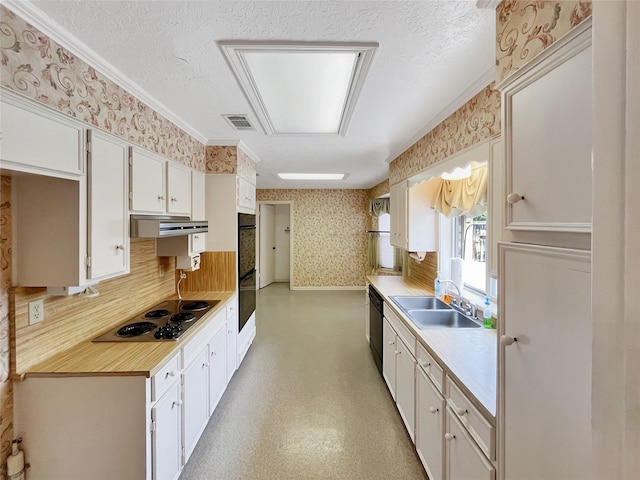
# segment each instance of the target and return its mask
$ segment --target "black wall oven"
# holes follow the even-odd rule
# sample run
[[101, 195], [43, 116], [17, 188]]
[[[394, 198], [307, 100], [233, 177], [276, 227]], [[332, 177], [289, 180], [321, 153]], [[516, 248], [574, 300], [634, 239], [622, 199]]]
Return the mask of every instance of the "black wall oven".
[[255, 311], [256, 303], [256, 216], [252, 214], [248, 214], [238, 213], [238, 264], [239, 286], [239, 333]]
[[374, 361], [379, 371], [382, 373], [383, 351], [383, 300], [381, 295], [369, 284], [369, 309], [370, 331], [370, 347]]

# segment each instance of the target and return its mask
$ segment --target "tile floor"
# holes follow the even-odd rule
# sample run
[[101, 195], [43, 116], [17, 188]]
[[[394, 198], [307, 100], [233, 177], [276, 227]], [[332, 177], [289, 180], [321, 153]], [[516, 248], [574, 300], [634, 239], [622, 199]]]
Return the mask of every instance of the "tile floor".
[[232, 379], [182, 474], [180, 479], [252, 480], [361, 479], [426, 480], [426, 476], [385, 385], [374, 365], [364, 335], [364, 291], [290, 291], [287, 284], [273, 284], [257, 293], [257, 335], [243, 363]]

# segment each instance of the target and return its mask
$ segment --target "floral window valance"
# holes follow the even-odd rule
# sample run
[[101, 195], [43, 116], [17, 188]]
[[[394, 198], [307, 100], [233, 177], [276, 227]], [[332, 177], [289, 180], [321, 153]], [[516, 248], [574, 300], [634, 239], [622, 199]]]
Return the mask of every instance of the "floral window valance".
[[381, 215], [386, 213], [390, 213], [390, 200], [387, 196], [383, 198], [378, 198], [371, 200], [369, 207], [369, 211], [370, 215], [377, 217]]
[[435, 191], [432, 202], [433, 208], [447, 217], [456, 217], [464, 214], [468, 216], [477, 216], [487, 211], [487, 184], [488, 170], [486, 162], [481, 164], [473, 164], [471, 175], [467, 178], [456, 180], [447, 180], [440, 178], [434, 178], [432, 181], [436, 182]]

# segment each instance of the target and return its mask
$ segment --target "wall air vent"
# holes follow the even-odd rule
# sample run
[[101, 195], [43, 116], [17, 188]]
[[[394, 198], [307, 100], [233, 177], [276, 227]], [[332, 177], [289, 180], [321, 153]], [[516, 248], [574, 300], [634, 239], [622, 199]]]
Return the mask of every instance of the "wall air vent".
[[241, 114], [225, 114], [227, 115], [222, 115], [233, 128], [237, 130], [255, 130], [249, 119], [247, 115]]

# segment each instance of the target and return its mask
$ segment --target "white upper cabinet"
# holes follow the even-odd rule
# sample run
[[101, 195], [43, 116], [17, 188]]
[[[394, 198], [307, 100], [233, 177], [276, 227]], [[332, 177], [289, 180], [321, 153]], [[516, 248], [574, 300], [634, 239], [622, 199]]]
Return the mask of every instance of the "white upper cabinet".
[[251, 210], [255, 210], [256, 194], [256, 187], [248, 181], [242, 177], [238, 177], [238, 193], [237, 197], [238, 207]]
[[513, 230], [568, 232], [591, 232], [592, 79], [591, 21], [586, 21], [548, 48], [535, 59], [498, 86], [502, 93], [506, 180], [505, 186], [506, 228]]
[[399, 248], [410, 251], [437, 251], [438, 226], [438, 216], [431, 204], [434, 193], [430, 182], [423, 182], [409, 187], [409, 183], [405, 180], [390, 187], [390, 194], [391, 233], [390, 237], [391, 244]]
[[138, 213], [163, 214], [166, 210], [166, 160], [162, 157], [137, 147], [132, 147], [130, 167], [130, 210]]
[[2, 169], [66, 178], [70, 178], [84, 174], [84, 126], [68, 116], [21, 97], [3, 88], [0, 115], [1, 123], [0, 146]]
[[92, 280], [104, 279], [129, 272], [129, 230], [127, 198], [128, 192], [127, 174], [128, 168], [128, 145], [115, 137], [96, 131], [88, 131], [88, 141], [90, 145], [88, 160], [88, 248], [90, 261], [88, 263], [88, 278]]
[[167, 164], [167, 213], [191, 216], [191, 170], [187, 167], [169, 161]]

